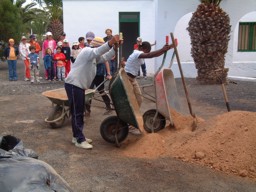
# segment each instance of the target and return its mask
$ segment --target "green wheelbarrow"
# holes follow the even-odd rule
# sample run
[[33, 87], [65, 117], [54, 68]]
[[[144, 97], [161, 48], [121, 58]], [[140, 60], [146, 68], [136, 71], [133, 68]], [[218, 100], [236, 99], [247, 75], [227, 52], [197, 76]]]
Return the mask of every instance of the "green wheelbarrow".
[[146, 132], [143, 128], [143, 118], [140, 112], [140, 109], [135, 96], [132, 86], [124, 69], [120, 69], [116, 76], [112, 78], [109, 87], [109, 92], [116, 112], [116, 116], [111, 116], [103, 120], [100, 126], [100, 132], [102, 137], [105, 141], [119, 145], [119, 143], [125, 140], [128, 135], [129, 127], [130, 125], [134, 127], [139, 129], [142, 134]]

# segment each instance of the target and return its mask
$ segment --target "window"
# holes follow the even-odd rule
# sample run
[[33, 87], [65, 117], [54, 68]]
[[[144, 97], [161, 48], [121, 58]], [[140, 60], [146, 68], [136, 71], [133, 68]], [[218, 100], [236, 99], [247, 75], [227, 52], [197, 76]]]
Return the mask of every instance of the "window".
[[238, 45], [238, 51], [244, 52], [248, 52], [252, 51], [256, 52], [256, 22], [240, 22], [239, 24], [239, 28]]

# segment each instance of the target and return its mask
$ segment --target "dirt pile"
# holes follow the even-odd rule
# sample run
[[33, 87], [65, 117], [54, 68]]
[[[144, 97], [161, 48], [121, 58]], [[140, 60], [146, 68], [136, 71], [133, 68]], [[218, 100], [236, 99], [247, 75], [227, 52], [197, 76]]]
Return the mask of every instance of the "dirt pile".
[[190, 126], [193, 119], [186, 117], [180, 117], [179, 127], [175, 129], [166, 128], [160, 132], [146, 135], [125, 147], [124, 154], [128, 156], [140, 158], [156, 158], [160, 156], [169, 156], [178, 158], [184, 161], [196, 163], [210, 167], [214, 169], [242, 176], [243, 177], [249, 177], [256, 180], [256, 112], [236, 111], [231, 112], [222, 114], [204, 122], [200, 122], [198, 128], [195, 132], [191, 132]]

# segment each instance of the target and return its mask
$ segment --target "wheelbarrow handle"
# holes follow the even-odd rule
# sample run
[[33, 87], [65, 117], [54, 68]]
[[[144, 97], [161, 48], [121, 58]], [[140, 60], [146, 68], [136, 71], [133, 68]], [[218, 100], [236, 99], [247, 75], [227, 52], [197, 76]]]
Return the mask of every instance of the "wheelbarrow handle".
[[106, 82], [110, 79], [106, 79], [100, 83], [95, 89], [96, 90]]

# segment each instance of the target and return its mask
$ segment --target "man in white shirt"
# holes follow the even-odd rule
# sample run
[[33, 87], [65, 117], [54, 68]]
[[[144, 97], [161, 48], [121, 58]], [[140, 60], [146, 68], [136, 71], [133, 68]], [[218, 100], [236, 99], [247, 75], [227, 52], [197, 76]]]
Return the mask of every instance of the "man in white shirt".
[[125, 64], [125, 68], [124, 68], [128, 76], [131, 83], [132, 83], [135, 95], [139, 106], [141, 106], [142, 101], [143, 99], [141, 91], [138, 82], [136, 81], [136, 77], [138, 74], [139, 69], [140, 71], [140, 66], [145, 63], [144, 59], [149, 58], [157, 57], [161, 55], [170, 49], [173, 48], [173, 45], [166, 45], [162, 47], [164, 48], [154, 51], [150, 52], [151, 50], [151, 45], [150, 43], [145, 41], [140, 45], [139, 44], [138, 50], [134, 50], [134, 52], [130, 55]]

